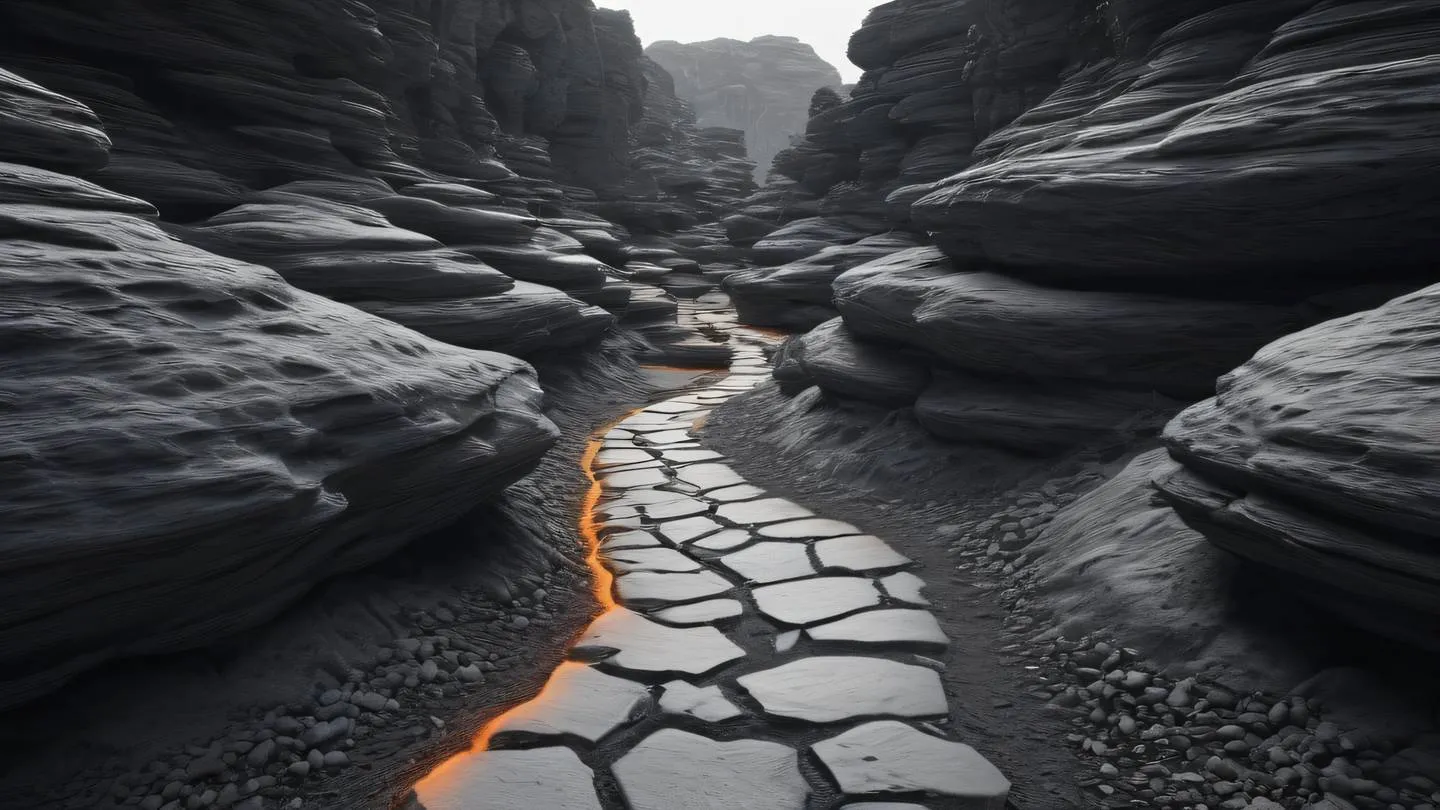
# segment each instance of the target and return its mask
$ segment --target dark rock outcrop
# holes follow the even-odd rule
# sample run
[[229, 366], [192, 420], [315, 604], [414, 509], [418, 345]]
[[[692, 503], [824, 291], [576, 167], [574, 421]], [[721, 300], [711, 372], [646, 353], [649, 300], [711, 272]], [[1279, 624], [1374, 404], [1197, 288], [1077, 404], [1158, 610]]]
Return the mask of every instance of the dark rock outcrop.
[[722, 127], [743, 130], [749, 155], [761, 167], [760, 180], [777, 154], [790, 146], [792, 137], [803, 134], [810, 115], [809, 107], [813, 93], [822, 88], [840, 88], [842, 80], [836, 68], [819, 57], [812, 47], [792, 37], [762, 36], [747, 42], [725, 38], [696, 43], [654, 42], [645, 53], [675, 77], [677, 94], [694, 106], [700, 127]]
[[1274, 571], [1299, 593], [1327, 609], [1340, 611], [1369, 630], [1439, 648], [1440, 570], [1434, 550], [1440, 527], [1435, 498], [1440, 444], [1440, 388], [1435, 385], [1436, 352], [1440, 342], [1440, 288], [1431, 287], [1372, 310], [1316, 326], [1269, 345], [1219, 382], [1217, 396], [1182, 412], [1165, 431], [1166, 445], [1184, 468], [1158, 480], [1160, 490], [1184, 520], [1222, 548]]
[[104, 191], [42, 170], [12, 167], [3, 177], [7, 201], [0, 214], [8, 224], [0, 257], [0, 460], [7, 483], [0, 509], [5, 532], [0, 547], [0, 666], [5, 706], [25, 700], [110, 657], [167, 651], [201, 644], [267, 619], [325, 577], [373, 563], [424, 532], [444, 526], [527, 472], [554, 441], [554, 427], [540, 414], [541, 392], [531, 368], [513, 357], [452, 347], [339, 303], [295, 289], [267, 268], [225, 259], [174, 239], [137, 213], [145, 204]]
[[[683, 356], [693, 365], [727, 360], [674, 323], [675, 300], [630, 278], [654, 260], [708, 279], [678, 248], [721, 254], [720, 228], [681, 238], [672, 231], [713, 220], [754, 187], [738, 133], [698, 129], [661, 70], [646, 62], [627, 16], [580, 0], [387, 0], [366, 4], [337, 0], [279, 6], [230, 0], [193, 4], [130, 0], [83, 8], [24, 0], [0, 7], [0, 216], [6, 223], [0, 260], [0, 461], [10, 484], [0, 496], [2, 704], [21, 702], [108, 658], [197, 647], [267, 620], [322, 579], [370, 564], [491, 499], [531, 469], [555, 440], [534, 370], [514, 356], [542, 358], [553, 368], [586, 355], [617, 325], [644, 335], [607, 341], [653, 359]], [[643, 256], [621, 213], [639, 211], [637, 231], [664, 243]]]
[[847, 398], [858, 399], [882, 405], [905, 405], [914, 402], [927, 385], [930, 373], [924, 364], [900, 358], [855, 340], [840, 318], [835, 318], [816, 328], [800, 339], [789, 341], [777, 355], [774, 374], [777, 380], [796, 391], [815, 386]]
[[[733, 242], [783, 270], [746, 272], [730, 281], [747, 319], [805, 329], [835, 308], [852, 338], [931, 366], [935, 381], [915, 407], [922, 423], [944, 438], [1004, 443], [1028, 452], [1060, 450], [1138, 412], [1208, 396], [1216, 377], [1272, 339], [1436, 279], [1423, 254], [1440, 218], [1431, 189], [1437, 177], [1434, 85], [1440, 18], [1429, 4], [1336, 1], [1084, 4], [955, 0], [898, 0], [876, 8], [851, 41], [851, 58], [868, 71], [847, 100], [818, 95], [805, 140], [776, 158], [771, 182], [729, 221]], [[850, 268], [834, 279], [828, 303], [808, 267], [826, 245], [899, 230], [936, 245]], [[1040, 428], [1028, 438], [991, 422], [1007, 397]]]
[[[744, 322], [753, 325], [804, 331], [839, 315], [833, 304], [832, 284], [841, 273], [858, 266], [919, 245], [917, 236], [904, 232], [894, 232], [865, 238], [853, 244], [832, 245], [814, 254], [775, 268], [756, 268], [728, 275], [724, 285]], [[727, 220], [727, 227], [740, 226]]]
[[[438, 261], [434, 274], [501, 272], [520, 282], [558, 288], [577, 300], [528, 286], [522, 296], [432, 293], [429, 306], [410, 295], [371, 298], [368, 307], [471, 345], [527, 352], [585, 344], [603, 329], [604, 317], [586, 304], [623, 314], [629, 296], [624, 284], [626, 225], [665, 234], [713, 218], [752, 188], [748, 165], [728, 133], [698, 133], [682, 104], [664, 99], [670, 79], [645, 59], [627, 13], [597, 10], [586, 0], [415, 3], [397, 0], [353, 8], [340, 0], [311, 4], [287, 18], [295, 25], [274, 36], [264, 32], [270, 12], [230, 0], [180, 12], [154, 0], [128, 0], [84, 13], [48, 4], [21, 2], [0, 10], [6, 28], [4, 64], [91, 107], [95, 136], [114, 140], [110, 162], [89, 158], [98, 184], [153, 202], [166, 220], [206, 230], [205, 219], [225, 212], [227, 230], [249, 216], [258, 230], [271, 215], [299, 216], [254, 193], [277, 188], [322, 201], [285, 200], [284, 205], [323, 209], [335, 202], [372, 208], [401, 228], [424, 234], [462, 252], [422, 255], [413, 246], [403, 262], [381, 243], [343, 239], [328, 248], [330, 264], [349, 262], [382, 287], [411, 284], [420, 263]], [[491, 341], [495, 318], [518, 305], [534, 313], [539, 299], [547, 299], [544, 332], [518, 341]], [[228, 252], [291, 270], [316, 249], [309, 245], [288, 259], [281, 239], [258, 254]], [[61, 109], [71, 126], [58, 151], [77, 152], [84, 121]], [[31, 109], [55, 103], [31, 92]], [[83, 168], [83, 155], [56, 159]]]

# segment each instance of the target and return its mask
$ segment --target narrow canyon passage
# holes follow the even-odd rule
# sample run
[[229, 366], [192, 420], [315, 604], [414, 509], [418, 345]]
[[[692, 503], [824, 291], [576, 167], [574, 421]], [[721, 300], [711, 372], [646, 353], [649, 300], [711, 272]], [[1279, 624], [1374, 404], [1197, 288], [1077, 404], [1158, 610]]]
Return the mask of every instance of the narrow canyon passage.
[[1440, 0], [740, 0], [708, 5], [659, 0], [6, 0], [0, 9], [0, 810], [1438, 810], [1440, 781], [1440, 281], [1433, 257], [1440, 214]]
[[1010, 783], [996, 768], [944, 727], [949, 709], [936, 658], [950, 643], [933, 614], [912, 562], [879, 539], [750, 485], [693, 436], [711, 409], [767, 377], [764, 349], [777, 339], [737, 325], [722, 295], [681, 314], [729, 338], [735, 358], [728, 377], [641, 409], [603, 431], [581, 461], [594, 484], [580, 516], [582, 538], [595, 545], [591, 558], [602, 613], [574, 644], [570, 655], [537, 696], [486, 725], [472, 750], [443, 764], [415, 787], [415, 806], [441, 810], [481, 807], [610, 808], [652, 810], [714, 807], [719, 800], [743, 808], [828, 808], [859, 799], [895, 799], [894, 808], [1003, 808]]

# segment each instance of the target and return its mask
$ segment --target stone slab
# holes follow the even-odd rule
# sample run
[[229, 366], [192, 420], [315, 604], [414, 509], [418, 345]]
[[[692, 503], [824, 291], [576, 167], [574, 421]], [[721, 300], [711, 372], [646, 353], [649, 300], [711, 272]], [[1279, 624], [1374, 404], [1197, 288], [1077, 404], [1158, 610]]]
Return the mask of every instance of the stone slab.
[[778, 743], [754, 740], [721, 742], [674, 729], [664, 729], [648, 737], [615, 763], [613, 770], [630, 810], [707, 810], [803, 808], [810, 791], [799, 769], [796, 751]]
[[923, 792], [948, 798], [945, 806], [965, 810], [1004, 810], [1011, 785], [1004, 775], [970, 746], [937, 738], [897, 721], [879, 721], [866, 724], [814, 745], [812, 750], [846, 795], [869, 796], [878, 794]]
[[605, 674], [587, 665], [569, 662], [561, 665], [551, 677], [539, 696], [507, 713], [495, 727], [493, 739], [497, 744], [510, 737], [529, 739], [556, 737], [576, 738], [592, 745], [635, 717], [649, 697], [649, 689], [637, 682]]
[[857, 577], [818, 577], [753, 588], [752, 594], [760, 611], [768, 617], [785, 625], [804, 626], [835, 619], [849, 613], [880, 605], [882, 595], [871, 580]]
[[625, 608], [613, 608], [598, 619], [586, 630], [574, 647], [576, 654], [584, 656], [604, 655], [603, 662], [605, 666], [639, 674], [668, 674], [676, 676], [701, 676], [745, 656], [744, 651], [713, 627], [675, 628], [659, 624]]
[[933, 670], [880, 658], [852, 656], [813, 656], [738, 678], [738, 684], [760, 704], [768, 715], [814, 723], [829, 723], [879, 716], [915, 718], [945, 716], [949, 711], [940, 676]]

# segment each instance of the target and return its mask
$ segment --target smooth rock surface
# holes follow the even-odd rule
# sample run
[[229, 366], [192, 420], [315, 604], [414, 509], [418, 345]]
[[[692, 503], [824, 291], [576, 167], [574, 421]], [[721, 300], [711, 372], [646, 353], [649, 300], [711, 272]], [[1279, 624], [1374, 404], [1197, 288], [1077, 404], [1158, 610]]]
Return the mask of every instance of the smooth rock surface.
[[782, 624], [802, 626], [817, 623], [880, 604], [881, 594], [871, 580], [855, 577], [818, 577], [755, 588], [752, 592], [756, 603], [761, 612]]
[[840, 537], [817, 542], [814, 547], [815, 555], [823, 569], [836, 569], [847, 572], [866, 572], [890, 569], [910, 564], [912, 560], [900, 554], [879, 538], [867, 535], [862, 536]]
[[997, 769], [968, 746], [934, 737], [900, 722], [879, 721], [866, 724], [814, 745], [813, 752], [847, 795], [864, 796], [879, 794], [920, 792], [943, 797], [956, 810], [1004, 810], [1011, 784]]
[[614, 771], [628, 805], [635, 810], [719, 810], [737, 807], [802, 807], [810, 791], [798, 768], [796, 751], [780, 744], [755, 740], [721, 742], [674, 729], [663, 729], [647, 738], [615, 763]]
[[623, 602], [641, 609], [667, 606], [698, 601], [726, 593], [733, 588], [733, 584], [712, 571], [704, 570], [691, 573], [654, 573], [643, 571], [623, 575], [616, 579], [616, 590]]
[[883, 659], [846, 656], [813, 656], [739, 678], [736, 682], [771, 715], [814, 723], [830, 723], [879, 715], [898, 717], [927, 717], [943, 715], [948, 711], [944, 692], [938, 674], [933, 670]]
[[660, 703], [661, 710], [670, 714], [681, 714], [693, 717], [706, 722], [717, 723], [743, 716], [744, 712], [724, 697], [718, 686], [696, 687], [683, 681], [673, 681], [664, 685]]
[[609, 653], [604, 659], [605, 665], [640, 674], [667, 674], [700, 676], [745, 656], [745, 652], [714, 628], [704, 627], [683, 629], [666, 627], [625, 608], [614, 608], [593, 623], [576, 643], [574, 649], [577, 654], [586, 654], [590, 652]]
[[477, 808], [493, 808], [542, 807], [557, 810], [602, 810], [593, 787], [593, 772], [568, 748], [551, 747], [516, 751], [503, 750], [479, 752], [456, 762], [449, 771], [426, 781], [418, 792], [419, 798], [426, 810], [473, 810]]
[[817, 573], [806, 548], [803, 544], [784, 542], [761, 542], [737, 552], [726, 555], [720, 559], [720, 564], [752, 583], [770, 583], [813, 576]]
[[565, 663], [552, 675], [545, 688], [545, 699], [524, 704], [508, 713], [493, 729], [493, 738], [502, 743], [506, 738], [541, 739], [549, 737], [573, 737], [593, 745], [634, 717], [643, 703], [649, 699], [649, 690], [640, 683], [604, 674], [586, 665]]
[[836, 621], [810, 627], [805, 632], [814, 641], [833, 643], [914, 645], [937, 647], [948, 646], [949, 640], [932, 614], [925, 610], [891, 609], [864, 612]]
[[721, 620], [740, 616], [744, 611], [744, 606], [739, 601], [732, 599], [718, 599], [676, 606], [657, 611], [651, 614], [652, 618], [676, 626], [694, 626], [714, 623]]

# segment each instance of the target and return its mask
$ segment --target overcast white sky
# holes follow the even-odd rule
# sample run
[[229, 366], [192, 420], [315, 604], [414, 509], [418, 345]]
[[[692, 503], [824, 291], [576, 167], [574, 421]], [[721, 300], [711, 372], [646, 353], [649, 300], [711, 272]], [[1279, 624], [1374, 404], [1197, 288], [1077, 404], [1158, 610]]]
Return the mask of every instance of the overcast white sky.
[[767, 34], [794, 36], [812, 45], [821, 57], [835, 66], [847, 82], [857, 81], [861, 71], [850, 63], [845, 55], [849, 37], [860, 25], [867, 12], [884, 0], [698, 0], [595, 0], [598, 7], [630, 10], [635, 22], [638, 35], [646, 45], [658, 40], [693, 42], [725, 37], [744, 40]]

